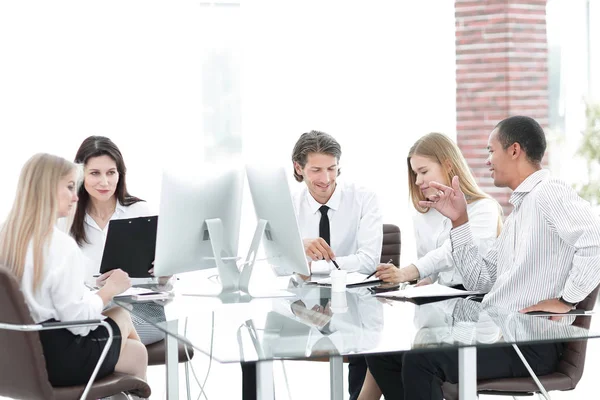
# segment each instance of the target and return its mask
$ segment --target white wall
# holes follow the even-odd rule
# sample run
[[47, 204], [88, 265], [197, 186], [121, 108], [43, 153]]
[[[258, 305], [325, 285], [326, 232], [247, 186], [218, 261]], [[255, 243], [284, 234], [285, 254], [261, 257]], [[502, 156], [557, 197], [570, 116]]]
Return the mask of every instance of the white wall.
[[[435, 130], [455, 136], [454, 30], [453, 3], [448, 1], [394, 2], [382, 1], [347, 4], [343, 2], [283, 2], [251, 1], [242, 3], [241, 12], [234, 6], [212, 6], [193, 1], [25, 1], [0, 3], [0, 165], [4, 195], [0, 199], [0, 218], [8, 212], [21, 164], [35, 152], [46, 151], [72, 159], [81, 141], [92, 133], [111, 137], [123, 151], [129, 169], [128, 184], [132, 193], [146, 199], [158, 210], [161, 169], [175, 161], [202, 162], [207, 145], [219, 149], [207, 118], [229, 119], [226, 129], [233, 138], [239, 137], [239, 99], [235, 98], [241, 78], [241, 131], [244, 157], [272, 157], [288, 167], [292, 146], [300, 133], [314, 128], [333, 134], [342, 143], [344, 178], [368, 185], [379, 193], [385, 221], [400, 224], [404, 233], [404, 255], [414, 255], [409, 218], [405, 158], [409, 146], [422, 134]], [[216, 118], [210, 101], [230, 102]], [[215, 55], [225, 55], [228, 70], [219, 76], [219, 61]], [[243, 63], [237, 58], [240, 42], [243, 50]], [[228, 90], [227, 96], [206, 91]], [[221, 85], [206, 85], [220, 79]]]
[[[343, 178], [365, 184], [378, 192], [385, 222], [400, 224], [403, 232], [403, 258], [407, 263], [415, 256], [407, 188], [406, 155], [410, 146], [420, 136], [431, 131], [441, 131], [455, 137], [455, 91], [454, 14], [453, 1], [429, 1], [415, 2], [341, 2], [305, 1], [292, 4], [288, 2], [250, 2], [243, 6], [245, 23], [244, 42], [243, 106], [244, 149], [246, 157], [258, 154], [276, 158], [291, 170], [291, 150], [300, 134], [312, 129], [328, 132], [340, 142], [343, 152], [341, 162]], [[291, 181], [293, 191], [302, 186]]]

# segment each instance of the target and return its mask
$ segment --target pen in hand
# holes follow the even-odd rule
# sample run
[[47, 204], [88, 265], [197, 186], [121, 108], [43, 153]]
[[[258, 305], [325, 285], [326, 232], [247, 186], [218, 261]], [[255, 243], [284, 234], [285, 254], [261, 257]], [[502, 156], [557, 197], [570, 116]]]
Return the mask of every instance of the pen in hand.
[[335, 267], [339, 270], [341, 270], [341, 269], [335, 260], [332, 259], [331, 261], [332, 261]]
[[[369, 279], [376, 274], [377, 270], [376, 270], [373, 272], [368, 276], [364, 279], [367, 280]], [[391, 264], [393, 260], [394, 259], [390, 259], [387, 263], [387, 264]]]

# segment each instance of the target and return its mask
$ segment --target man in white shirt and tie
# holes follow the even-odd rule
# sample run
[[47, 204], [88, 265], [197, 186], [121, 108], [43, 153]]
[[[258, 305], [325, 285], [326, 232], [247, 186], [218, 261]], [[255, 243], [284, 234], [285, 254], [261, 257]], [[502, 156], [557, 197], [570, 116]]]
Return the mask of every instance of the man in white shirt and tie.
[[[328, 274], [337, 267], [344, 270], [372, 274], [380, 262], [383, 236], [382, 218], [375, 193], [353, 184], [338, 182], [337, 178], [340, 174], [339, 162], [342, 154], [340, 145], [334, 138], [326, 133], [313, 130], [301, 135], [294, 147], [292, 157], [295, 180], [305, 183], [305, 188], [294, 196], [294, 204], [306, 254], [310, 261], [311, 274]], [[349, 384], [350, 400], [358, 398], [366, 372], [366, 364], [363, 356], [349, 357]]]
[[311, 260], [310, 265], [312, 274], [327, 274], [336, 267], [330, 260], [335, 260], [340, 268], [349, 271], [357, 271], [367, 274], [374, 272], [380, 261], [383, 233], [382, 219], [375, 194], [354, 184], [338, 182], [337, 178], [340, 174], [339, 162], [341, 155], [341, 147], [333, 137], [323, 132], [313, 131], [301, 135], [294, 148], [292, 156], [294, 167], [294, 176], [297, 181], [305, 183], [305, 188], [294, 196], [294, 203], [307, 257]]
[[[454, 177], [451, 188], [432, 181], [429, 185], [439, 190], [438, 195], [428, 201], [419, 202], [421, 206], [434, 208], [452, 221], [451, 239], [453, 259], [467, 289], [488, 292], [482, 304], [516, 312], [543, 311], [555, 313], [566, 313], [596, 288], [600, 282], [600, 219], [593, 211], [589, 203], [585, 201], [566, 183], [551, 177], [549, 172], [540, 167], [546, 147], [544, 131], [536, 121], [529, 117], [515, 116], [501, 121], [491, 133], [488, 142], [489, 156], [486, 163], [496, 186], [513, 189], [510, 202], [514, 207], [493, 247], [485, 254], [480, 254], [473, 241], [467, 213], [465, 195], [460, 191], [458, 177]], [[425, 353], [410, 353], [387, 356], [371, 356], [367, 358], [369, 368], [386, 399], [443, 399], [441, 386], [444, 381], [456, 383], [458, 379], [458, 352], [453, 350]], [[530, 376], [528, 371], [512, 347], [493, 347], [477, 349], [477, 379]], [[563, 349], [563, 343], [542, 343], [518, 346], [536, 374], [545, 375], [555, 371]], [[559, 317], [559, 323], [572, 323], [573, 317]]]

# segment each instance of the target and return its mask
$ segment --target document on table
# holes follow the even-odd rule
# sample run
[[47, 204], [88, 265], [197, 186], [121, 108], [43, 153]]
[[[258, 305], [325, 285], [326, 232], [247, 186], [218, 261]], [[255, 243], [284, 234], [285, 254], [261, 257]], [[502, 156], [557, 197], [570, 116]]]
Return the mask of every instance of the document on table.
[[[346, 286], [351, 287], [370, 284], [371, 285], [381, 283], [382, 281], [374, 275], [367, 279], [368, 275], [357, 272], [352, 272], [347, 274], [346, 281]], [[308, 284], [312, 284], [326, 286], [331, 286], [331, 277], [320, 279], [315, 281], [307, 282]]]
[[435, 283], [433, 284], [418, 287], [412, 286], [408, 286], [403, 289], [399, 290], [375, 294], [377, 295], [375, 296], [393, 298], [410, 298], [433, 297], [446, 297], [465, 296], [475, 294], [481, 294], [476, 291], [472, 291], [460, 290]]
[[[156, 292], [150, 289], [137, 287], [131, 287], [122, 293], [115, 296], [114, 297], [116, 298], [130, 296], [146, 293]], [[94, 293], [98, 291], [94, 287], [94, 289], [91, 288]]]

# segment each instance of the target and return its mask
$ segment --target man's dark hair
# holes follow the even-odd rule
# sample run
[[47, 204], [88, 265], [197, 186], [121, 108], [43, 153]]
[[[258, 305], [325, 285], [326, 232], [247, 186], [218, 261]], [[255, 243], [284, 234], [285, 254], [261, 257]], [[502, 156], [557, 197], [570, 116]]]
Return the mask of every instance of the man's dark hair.
[[[296, 143], [293, 150], [292, 157], [292, 161], [298, 163], [303, 169], [307, 162], [308, 153], [316, 153], [327, 154], [335, 157], [339, 163], [341, 156], [341, 147], [337, 141], [333, 137], [326, 133], [314, 130], [302, 134]], [[299, 182], [303, 181], [303, 176], [298, 174], [294, 167], [294, 177]], [[341, 171], [338, 168], [338, 177]]]
[[505, 151], [511, 144], [518, 143], [524, 151], [529, 161], [535, 164], [540, 164], [544, 155], [546, 148], [546, 140], [544, 131], [537, 121], [532, 118], [525, 116], [513, 116], [500, 121], [496, 126], [498, 133], [498, 139]]

